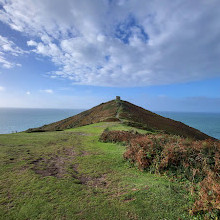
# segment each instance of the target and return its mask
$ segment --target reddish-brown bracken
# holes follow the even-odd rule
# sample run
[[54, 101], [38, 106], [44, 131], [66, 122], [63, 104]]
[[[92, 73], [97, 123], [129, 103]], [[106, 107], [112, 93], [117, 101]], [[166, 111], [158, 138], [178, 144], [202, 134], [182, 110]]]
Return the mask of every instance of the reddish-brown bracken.
[[209, 139], [201, 141], [179, 137], [179, 136], [164, 134], [148, 134], [144, 135], [136, 132], [116, 131], [104, 131], [100, 138], [103, 142], [123, 142], [127, 144], [127, 149], [123, 156], [132, 163], [137, 165], [140, 170], [149, 170], [158, 173], [165, 173], [174, 176], [179, 179], [187, 179], [193, 184], [199, 186], [199, 191], [194, 190], [193, 192], [197, 194], [197, 199], [191, 211], [192, 213], [217, 211], [219, 214], [220, 210], [220, 142]]

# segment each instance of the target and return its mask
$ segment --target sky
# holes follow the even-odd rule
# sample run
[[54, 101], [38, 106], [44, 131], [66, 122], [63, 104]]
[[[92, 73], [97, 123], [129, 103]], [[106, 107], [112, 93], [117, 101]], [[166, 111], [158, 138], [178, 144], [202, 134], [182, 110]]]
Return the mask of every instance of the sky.
[[0, 0], [0, 107], [45, 108], [73, 108], [86, 109], [113, 99], [118, 95], [123, 99], [153, 111], [220, 112], [220, 0], [214, 0], [137, 0], [36, 0]]

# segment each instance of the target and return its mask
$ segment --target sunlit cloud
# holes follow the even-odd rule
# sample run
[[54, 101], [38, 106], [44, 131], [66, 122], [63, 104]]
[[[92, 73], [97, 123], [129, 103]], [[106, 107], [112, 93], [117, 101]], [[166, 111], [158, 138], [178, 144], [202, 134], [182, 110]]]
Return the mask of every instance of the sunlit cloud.
[[2, 67], [8, 69], [12, 68], [16, 66], [20, 67], [22, 66], [21, 64], [10, 61], [11, 60], [5, 57], [8, 57], [9, 55], [14, 56], [18, 56], [26, 53], [28, 53], [17, 46], [16, 47], [15, 43], [7, 38], [0, 35], [0, 63]]
[[[149, 1], [141, 0], [137, 2], [132, 0], [123, 1], [91, 0], [80, 1], [72, 0], [55, 1], [51, 0], [28, 0], [24, 1], [18, 0], [1, 0], [3, 8], [0, 12], [0, 20], [15, 30], [23, 33], [29, 38], [27, 45], [32, 53], [49, 58], [57, 68], [47, 74], [52, 78], [63, 78], [71, 80], [74, 84], [104, 86], [139, 86], [169, 84], [194, 81], [219, 76], [220, 62], [220, 45], [219, 41], [220, 33], [220, 2], [216, 0], [208, 1], [204, 0], [198, 1], [184, 0], [180, 1], [158, 0]], [[14, 55], [22, 54], [22, 50], [10, 43], [1, 48], [4, 53], [10, 53]], [[0, 53], [0, 61], [6, 69], [15, 66]]]

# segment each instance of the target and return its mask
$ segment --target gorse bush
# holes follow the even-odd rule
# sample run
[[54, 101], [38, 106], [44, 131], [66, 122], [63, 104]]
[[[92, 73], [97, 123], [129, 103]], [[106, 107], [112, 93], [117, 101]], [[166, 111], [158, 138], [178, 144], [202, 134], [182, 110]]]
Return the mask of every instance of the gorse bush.
[[[147, 135], [143, 135], [138, 133], [122, 131], [107, 131], [102, 134], [100, 139], [106, 142], [123, 142], [127, 143], [127, 149], [123, 156], [132, 163], [137, 165], [140, 170], [146, 170], [157, 173], [165, 174], [174, 177], [183, 181], [186, 180], [190, 181], [194, 187], [192, 191], [197, 197], [197, 199], [191, 211], [192, 213], [203, 212], [216, 213], [217, 217], [220, 213], [220, 143], [217, 141], [209, 140], [201, 141], [197, 141], [167, 134]], [[200, 189], [196, 191], [196, 185]]]
[[101, 135], [100, 140], [104, 142], [115, 142], [113, 143], [122, 142], [127, 143], [129, 141], [134, 138], [143, 136], [143, 135], [138, 133], [134, 131], [110, 131], [107, 129], [105, 129], [103, 133]]

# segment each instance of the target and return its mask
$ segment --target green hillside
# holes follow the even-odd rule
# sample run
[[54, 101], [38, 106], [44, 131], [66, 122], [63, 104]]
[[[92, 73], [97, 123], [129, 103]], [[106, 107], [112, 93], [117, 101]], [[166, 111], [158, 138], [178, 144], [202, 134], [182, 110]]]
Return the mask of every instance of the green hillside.
[[[111, 130], [129, 130], [132, 128], [117, 122], [104, 122], [58, 132], [22, 133], [4, 135], [0, 135], [0, 219], [103, 219], [191, 219], [187, 212], [193, 203], [192, 199], [186, 188], [181, 184], [174, 181], [169, 181], [166, 177], [140, 171], [122, 158], [125, 151], [125, 145], [99, 142], [100, 135], [107, 126]], [[143, 130], [137, 130], [141, 133], [147, 133]]]
[[37, 128], [28, 129], [27, 132], [54, 131], [63, 130], [71, 128], [78, 127], [95, 123], [104, 122], [110, 122], [119, 121], [124, 124], [129, 125], [133, 127], [140, 128], [146, 130], [156, 131], [164, 133], [173, 134], [181, 136], [200, 140], [204, 140], [209, 138], [213, 138], [203, 133], [198, 130], [188, 126], [180, 122], [167, 118], [161, 116], [152, 112], [135, 105], [131, 103], [121, 100], [113, 100], [108, 102], [107, 102], [90, 109], [79, 114], [57, 122]]

